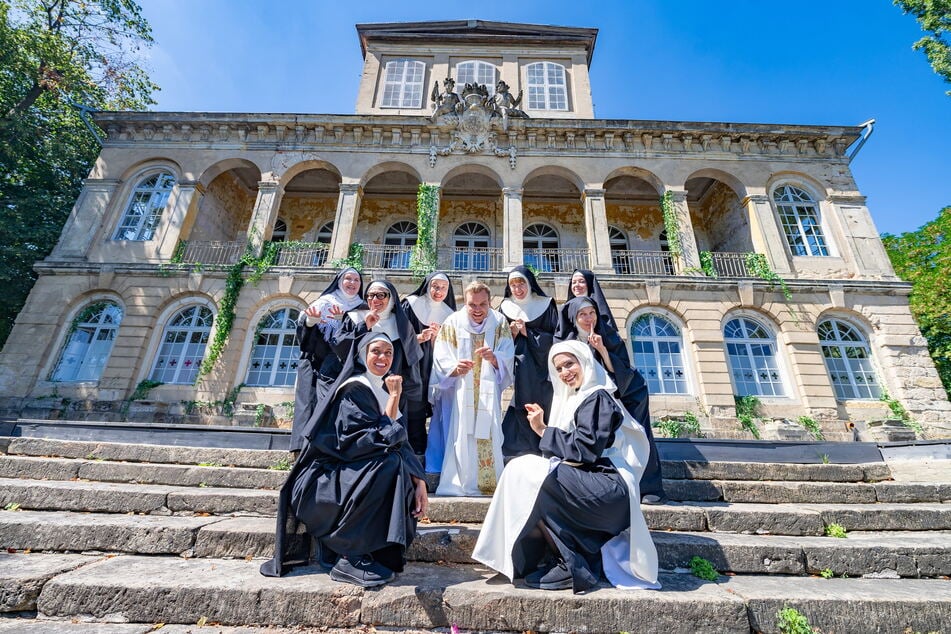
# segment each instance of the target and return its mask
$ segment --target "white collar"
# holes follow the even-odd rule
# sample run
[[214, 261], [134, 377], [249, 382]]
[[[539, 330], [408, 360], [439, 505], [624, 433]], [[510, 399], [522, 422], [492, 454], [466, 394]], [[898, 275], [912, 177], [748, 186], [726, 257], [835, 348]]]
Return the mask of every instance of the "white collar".
[[502, 313], [507, 317], [512, 320], [520, 319], [527, 322], [532, 321], [543, 315], [548, 308], [551, 302], [551, 298], [546, 296], [539, 296], [534, 293], [530, 292], [525, 299], [519, 300], [512, 296], [504, 299], [499, 307]]

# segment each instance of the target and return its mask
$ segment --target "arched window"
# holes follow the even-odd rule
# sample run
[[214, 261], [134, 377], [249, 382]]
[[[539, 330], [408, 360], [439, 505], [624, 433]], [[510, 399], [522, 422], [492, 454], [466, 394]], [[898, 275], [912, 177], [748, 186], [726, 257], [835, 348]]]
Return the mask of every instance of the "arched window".
[[756, 321], [746, 318], [736, 318], [728, 322], [724, 328], [728, 360], [736, 393], [740, 396], [754, 395], [759, 396], [781, 396], [785, 394], [777, 361], [775, 339], [771, 332]]
[[65, 341], [56, 365], [50, 376], [50, 381], [98, 381], [109, 357], [123, 314], [122, 310], [116, 303], [109, 301], [100, 301], [87, 306], [73, 320], [70, 332]]
[[409, 268], [411, 254], [417, 240], [418, 230], [416, 223], [408, 221], [399, 221], [390, 226], [385, 233], [384, 244], [389, 247], [384, 253], [383, 268], [405, 269]]
[[460, 89], [466, 84], [481, 84], [486, 86], [490, 95], [494, 94], [497, 81], [496, 78], [496, 67], [488, 62], [474, 60], [470, 60], [458, 64], [456, 68], [457, 75], [456, 82]]
[[818, 205], [806, 191], [790, 185], [786, 185], [776, 189], [772, 194], [777, 208], [787, 241], [794, 255], [801, 256], [828, 256], [829, 252], [821, 225]]
[[528, 108], [538, 110], [551, 110], [564, 111], [568, 110], [566, 77], [564, 66], [553, 62], [538, 62], [527, 65], [526, 71], [528, 94]]
[[687, 380], [682, 349], [682, 336], [680, 330], [668, 320], [658, 314], [644, 314], [636, 319], [631, 328], [631, 341], [635, 366], [646, 379], [650, 393], [665, 394], [688, 394]]
[[250, 359], [246, 383], [252, 386], [292, 386], [295, 382], [298, 364], [299, 348], [296, 338], [296, 321], [299, 316], [299, 310], [292, 308], [283, 308], [269, 314], [260, 320], [255, 331], [255, 340]]
[[288, 234], [288, 230], [287, 223], [282, 219], [278, 218], [275, 223], [271, 238], [271, 242], [282, 242], [286, 241]]
[[154, 381], [176, 384], [189, 384], [194, 382], [204, 355], [213, 322], [213, 312], [203, 305], [193, 305], [177, 312], [169, 321], [164, 330], [162, 342], [150, 378]]
[[386, 63], [384, 72], [383, 93], [381, 101], [381, 108], [422, 108], [422, 102], [425, 65], [422, 61], [407, 59], [391, 60]]
[[489, 269], [489, 255], [488, 251], [490, 236], [488, 228], [480, 222], [466, 222], [457, 227], [453, 235], [453, 270], [463, 270], [484, 271]]
[[114, 236], [113, 240], [125, 240], [144, 241], [153, 239], [155, 229], [167, 204], [169, 196], [175, 184], [175, 177], [171, 172], [163, 171], [145, 178], [136, 186], [127, 207]]
[[870, 349], [861, 333], [846, 322], [836, 319], [826, 319], [819, 323], [817, 330], [823, 355], [837, 398], [841, 400], [852, 399], [879, 399], [882, 393], [871, 360]]
[[612, 256], [612, 264], [616, 273], [621, 274], [628, 274], [632, 272], [631, 267], [631, 263], [624, 253], [628, 248], [627, 239], [623, 231], [618, 228], [613, 226], [608, 226], [610, 248]]
[[557, 234], [553, 228], [543, 223], [534, 223], [525, 228], [523, 234], [523, 259], [526, 265], [530, 265], [541, 272], [550, 272], [560, 270], [557, 252], [559, 242]]

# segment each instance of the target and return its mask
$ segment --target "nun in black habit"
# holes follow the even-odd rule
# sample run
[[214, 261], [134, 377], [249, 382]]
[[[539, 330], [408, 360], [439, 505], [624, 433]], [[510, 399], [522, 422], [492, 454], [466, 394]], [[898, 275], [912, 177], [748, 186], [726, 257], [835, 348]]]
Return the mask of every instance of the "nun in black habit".
[[374, 280], [367, 285], [365, 292], [365, 302], [350, 311], [344, 316], [341, 327], [333, 341], [333, 348], [340, 359], [346, 359], [358, 349], [360, 341], [370, 332], [387, 334], [394, 347], [392, 371], [403, 377], [403, 388], [400, 409], [404, 412], [408, 411], [408, 403], [424, 399], [418, 367], [423, 353], [408, 317], [402, 308], [396, 288], [387, 280]]
[[[260, 567], [264, 576], [282, 576], [296, 566], [309, 564], [311, 551], [333, 579], [365, 587], [385, 584], [404, 568], [406, 551], [415, 536], [417, 519], [425, 515], [428, 505], [422, 467], [410, 448], [398, 405], [403, 377], [389, 374], [395, 348], [384, 333], [373, 333], [362, 339], [358, 354], [348, 360], [333, 387], [318, 404], [304, 432], [305, 445], [279, 493], [275, 556]], [[298, 522], [307, 527], [303, 544], [295, 537]]]
[[634, 419], [643, 427], [650, 446], [650, 453], [640, 483], [641, 502], [647, 504], [661, 504], [667, 500], [663, 488], [659, 456], [650, 425], [649, 396], [647, 385], [641, 374], [631, 365], [626, 346], [618, 333], [601, 314], [593, 298], [582, 296], [570, 300], [562, 308], [562, 318], [555, 341], [577, 340], [587, 344], [594, 350], [597, 359], [609, 372], [617, 387], [619, 399]]
[[643, 431], [613, 395], [616, 388], [604, 368], [597, 362], [590, 347], [574, 340], [553, 344], [548, 363], [554, 394], [548, 424], [540, 407], [529, 403], [529, 419], [533, 430], [541, 437], [542, 456], [526, 455], [514, 459], [504, 469], [471, 556], [513, 580], [523, 577], [527, 586], [550, 590], [571, 589], [578, 593], [593, 588], [603, 575], [618, 589], [659, 588], [657, 554], [638, 502], [638, 477], [649, 449]]
[[[589, 296], [595, 303], [601, 316], [615, 331], [619, 330], [611, 312], [605, 296], [595, 275], [592, 271], [584, 269], [575, 269], [570, 280], [567, 295], [565, 301], [566, 303], [575, 297]], [[564, 315], [565, 305], [562, 305], [562, 315]]]
[[304, 443], [300, 432], [312, 415], [314, 404], [319, 398], [318, 392], [330, 386], [339, 374], [342, 364], [330, 345], [340, 327], [342, 318], [347, 312], [362, 304], [363, 281], [362, 276], [356, 269], [349, 267], [340, 271], [318, 298], [300, 316], [297, 323], [297, 336], [300, 348], [295, 395], [295, 405], [290, 446], [290, 451], [299, 451]]
[[422, 398], [408, 403], [407, 421], [410, 443], [418, 456], [426, 453], [427, 442], [426, 419], [433, 414], [429, 400], [429, 383], [433, 362], [433, 343], [441, 325], [449, 315], [456, 311], [456, 302], [451, 281], [445, 273], [435, 272], [428, 275], [417, 289], [405, 297], [401, 302], [402, 308], [414, 330], [423, 354], [418, 364], [419, 368]]
[[515, 346], [514, 369], [514, 394], [501, 423], [503, 435], [502, 453], [506, 461], [521, 455], [539, 453], [539, 436], [533, 432], [529, 424], [525, 407], [526, 403], [538, 403], [546, 412], [551, 402], [552, 389], [547, 370], [547, 359], [558, 324], [558, 311], [553, 300], [542, 291], [533, 273], [526, 266], [516, 266], [510, 273], [499, 310], [509, 322]]

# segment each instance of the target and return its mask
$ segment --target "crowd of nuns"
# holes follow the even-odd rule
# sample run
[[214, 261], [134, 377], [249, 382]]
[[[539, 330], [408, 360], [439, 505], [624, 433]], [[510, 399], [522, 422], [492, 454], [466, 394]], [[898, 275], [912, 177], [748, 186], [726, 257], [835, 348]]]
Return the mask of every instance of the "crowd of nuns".
[[[529, 588], [585, 592], [604, 580], [619, 588], [657, 588], [657, 556], [639, 505], [665, 503], [658, 454], [651, 434], [647, 383], [633, 366], [600, 286], [593, 272], [576, 269], [561, 307], [543, 292], [531, 270], [519, 265], [511, 271], [498, 312], [508, 322], [515, 346], [513, 395], [501, 422], [504, 466], [472, 557]], [[297, 329], [300, 351], [291, 450], [297, 457], [279, 496], [274, 556], [260, 568], [263, 575], [282, 576], [299, 566], [318, 565], [335, 580], [365, 587], [384, 585], [404, 569], [405, 554], [428, 507], [427, 482], [440, 472], [446, 439], [427, 434], [427, 419], [433, 414], [428, 398], [434, 343], [442, 323], [457, 310], [452, 282], [445, 273], [431, 273], [416, 290], [401, 300], [389, 280], [365, 281], [355, 268], [341, 270], [318, 299], [301, 314]]]

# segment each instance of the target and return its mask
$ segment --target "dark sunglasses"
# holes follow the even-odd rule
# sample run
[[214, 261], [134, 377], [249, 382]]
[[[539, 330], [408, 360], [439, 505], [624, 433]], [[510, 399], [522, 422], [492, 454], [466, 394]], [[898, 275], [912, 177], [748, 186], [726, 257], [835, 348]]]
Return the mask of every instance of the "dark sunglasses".
[[371, 292], [366, 294], [367, 299], [385, 299], [390, 297], [390, 294], [387, 292]]

